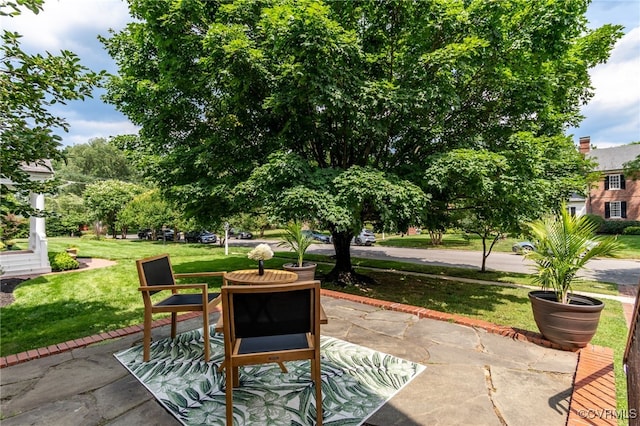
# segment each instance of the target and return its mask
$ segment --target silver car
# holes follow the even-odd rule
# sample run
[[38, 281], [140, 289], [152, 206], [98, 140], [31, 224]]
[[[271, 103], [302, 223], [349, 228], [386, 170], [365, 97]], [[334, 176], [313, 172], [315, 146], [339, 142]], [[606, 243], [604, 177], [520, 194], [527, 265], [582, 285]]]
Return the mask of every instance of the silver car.
[[358, 235], [353, 238], [352, 243], [355, 243], [357, 245], [361, 245], [370, 246], [376, 242], [376, 240], [375, 236], [373, 232], [366, 229], [362, 229], [362, 231]]

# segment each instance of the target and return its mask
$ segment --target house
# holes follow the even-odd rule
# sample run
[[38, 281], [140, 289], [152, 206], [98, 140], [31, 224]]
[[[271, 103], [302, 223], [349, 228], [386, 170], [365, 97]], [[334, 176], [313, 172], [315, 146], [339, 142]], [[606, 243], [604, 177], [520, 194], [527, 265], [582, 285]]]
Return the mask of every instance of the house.
[[625, 145], [609, 148], [591, 150], [590, 143], [590, 137], [580, 137], [579, 151], [597, 163], [596, 171], [603, 173], [601, 179], [590, 191], [586, 200], [586, 213], [600, 216], [607, 220], [640, 220], [640, 180], [635, 181], [626, 177], [623, 172], [623, 164], [640, 156], [640, 144]]
[[[51, 272], [51, 268], [48, 258], [48, 246], [45, 228], [45, 219], [41, 217], [30, 216], [29, 246], [27, 250], [22, 250], [6, 251], [0, 252], [0, 273], [3, 277], [46, 273]], [[53, 178], [53, 169], [50, 160], [44, 160], [37, 163], [23, 164], [22, 169], [29, 174], [30, 179], [36, 181], [44, 181]], [[39, 210], [44, 210], [44, 194], [40, 193], [30, 193], [30, 202], [32, 207]], [[1, 177], [0, 182], [9, 187], [13, 187], [13, 182], [5, 177]]]

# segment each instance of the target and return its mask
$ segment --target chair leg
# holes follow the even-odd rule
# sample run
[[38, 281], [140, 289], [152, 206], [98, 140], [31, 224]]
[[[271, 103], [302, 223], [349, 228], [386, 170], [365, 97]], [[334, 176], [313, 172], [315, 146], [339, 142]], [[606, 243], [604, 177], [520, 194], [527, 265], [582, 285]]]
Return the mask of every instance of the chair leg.
[[209, 362], [210, 358], [210, 335], [208, 315], [204, 314], [203, 315], [203, 320], [204, 354], [204, 358], [205, 362]]
[[151, 331], [151, 327], [152, 317], [151, 312], [145, 311], [144, 320], [143, 343], [143, 361], [148, 362], [150, 358]]
[[238, 387], [239, 385], [239, 367], [237, 366], [233, 366], [231, 375], [232, 373], [233, 383], [232, 381], [233, 387]]
[[235, 369], [227, 367], [226, 369], [225, 382], [226, 414], [226, 422], [227, 426], [233, 426], [233, 376], [232, 371]]
[[171, 338], [174, 339], [175, 339], [177, 332], [177, 312], [172, 312], [171, 315]]
[[313, 378], [315, 386], [316, 406], [316, 416], [317, 426], [322, 426], [323, 419], [322, 408], [322, 401], [321, 378], [321, 370], [319, 358], [311, 361]]

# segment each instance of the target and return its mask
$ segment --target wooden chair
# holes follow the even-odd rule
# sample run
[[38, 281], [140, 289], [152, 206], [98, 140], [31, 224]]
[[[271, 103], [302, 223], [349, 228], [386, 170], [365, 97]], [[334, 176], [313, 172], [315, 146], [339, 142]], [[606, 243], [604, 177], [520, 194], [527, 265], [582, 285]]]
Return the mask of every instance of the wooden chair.
[[239, 385], [239, 366], [269, 363], [280, 363], [288, 361], [309, 359], [311, 363], [311, 378], [315, 382], [316, 414], [317, 424], [322, 426], [322, 402], [320, 364], [320, 281], [308, 281], [297, 283], [253, 286], [239, 285], [229, 285], [222, 288], [222, 301], [224, 324], [224, 342], [225, 354], [224, 365], [226, 373], [226, 422], [228, 426], [233, 425], [233, 387]]
[[[209, 293], [207, 283], [191, 284], [177, 284], [176, 279], [186, 278], [223, 276], [223, 285], [227, 284], [224, 278], [226, 272], [210, 272], [174, 274], [168, 254], [164, 254], [135, 261], [137, 268], [140, 284], [139, 290], [142, 294], [145, 308], [144, 319], [143, 362], [149, 361], [150, 353], [152, 314], [162, 312], [171, 312], [171, 338], [176, 338], [177, 322], [177, 312], [201, 311], [203, 318], [203, 329], [205, 362], [209, 361], [210, 355], [209, 334], [209, 315], [213, 307], [221, 302], [220, 293]], [[161, 291], [170, 291], [171, 295], [155, 303], [151, 299], [152, 295]], [[179, 293], [187, 289], [199, 289], [199, 293]]]

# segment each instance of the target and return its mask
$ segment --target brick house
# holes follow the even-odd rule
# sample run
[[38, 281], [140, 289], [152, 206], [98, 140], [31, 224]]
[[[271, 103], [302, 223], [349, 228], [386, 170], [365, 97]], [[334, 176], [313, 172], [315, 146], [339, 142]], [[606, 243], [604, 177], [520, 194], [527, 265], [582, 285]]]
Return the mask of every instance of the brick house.
[[585, 213], [600, 216], [608, 220], [640, 220], [640, 180], [635, 181], [623, 175], [623, 164], [640, 156], [640, 144], [625, 145], [609, 148], [590, 150], [590, 137], [581, 137], [579, 146], [580, 152], [597, 163], [595, 170], [602, 173], [602, 178], [596, 185], [592, 187], [586, 200]]

